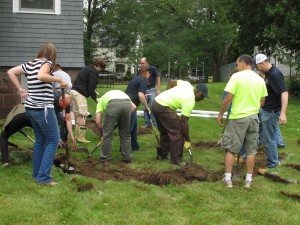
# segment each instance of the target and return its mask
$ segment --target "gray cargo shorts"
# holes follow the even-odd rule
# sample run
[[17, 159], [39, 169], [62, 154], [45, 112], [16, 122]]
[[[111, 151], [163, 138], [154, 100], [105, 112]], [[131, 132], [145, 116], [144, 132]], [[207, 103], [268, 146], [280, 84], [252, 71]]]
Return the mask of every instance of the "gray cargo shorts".
[[257, 114], [246, 117], [237, 119], [228, 120], [222, 139], [221, 146], [225, 150], [227, 150], [233, 153], [238, 153], [243, 145], [247, 155], [254, 155], [257, 153], [258, 143], [258, 128], [259, 130], [258, 116]]

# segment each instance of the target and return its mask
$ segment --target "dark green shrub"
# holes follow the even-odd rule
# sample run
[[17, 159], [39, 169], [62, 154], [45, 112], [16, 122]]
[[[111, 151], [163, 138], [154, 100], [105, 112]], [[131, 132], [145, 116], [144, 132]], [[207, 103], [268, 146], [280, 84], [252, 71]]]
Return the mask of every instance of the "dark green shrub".
[[288, 87], [288, 91], [290, 95], [300, 97], [300, 80], [298, 76], [293, 76], [289, 78], [287, 82]]

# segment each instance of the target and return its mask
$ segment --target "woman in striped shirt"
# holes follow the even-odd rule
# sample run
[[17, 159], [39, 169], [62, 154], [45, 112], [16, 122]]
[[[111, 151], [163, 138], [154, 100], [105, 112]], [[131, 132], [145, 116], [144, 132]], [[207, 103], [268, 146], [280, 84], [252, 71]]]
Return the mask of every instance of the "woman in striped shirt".
[[[52, 73], [56, 64], [56, 47], [51, 43], [44, 43], [41, 47], [35, 59], [31, 61], [15, 67], [11, 69], [7, 72], [12, 82], [16, 86], [21, 97], [26, 97], [25, 106], [27, 116], [30, 118], [35, 136], [35, 140], [33, 158], [33, 177], [37, 183], [47, 185], [56, 185], [57, 183], [52, 180], [52, 176], [50, 174], [56, 150], [59, 144], [59, 132], [58, 125], [54, 109], [54, 98], [52, 86], [52, 82], [60, 82], [62, 88], [67, 88], [67, 83], [59, 77], [52, 76]], [[21, 87], [18, 76], [24, 74], [27, 78], [28, 92]]]

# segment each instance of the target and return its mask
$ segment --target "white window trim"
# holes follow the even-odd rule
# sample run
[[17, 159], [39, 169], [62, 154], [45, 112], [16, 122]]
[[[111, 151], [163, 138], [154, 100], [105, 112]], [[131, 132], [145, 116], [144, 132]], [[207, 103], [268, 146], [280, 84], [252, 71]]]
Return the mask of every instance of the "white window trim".
[[53, 14], [60, 15], [61, 13], [61, 0], [55, 0], [55, 7], [54, 12], [49, 12], [34, 10], [36, 11], [24, 11], [20, 10], [19, 4], [20, 0], [13, 0], [13, 13], [23, 13], [40, 14]]

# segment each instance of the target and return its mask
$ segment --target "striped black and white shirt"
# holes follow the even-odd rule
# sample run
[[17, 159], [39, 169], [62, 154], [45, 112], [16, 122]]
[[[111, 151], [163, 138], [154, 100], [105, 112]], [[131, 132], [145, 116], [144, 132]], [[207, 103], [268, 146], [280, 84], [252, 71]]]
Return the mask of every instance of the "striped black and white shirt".
[[49, 64], [52, 71], [52, 62], [45, 59], [33, 59], [35, 60], [22, 64], [22, 68], [27, 78], [28, 90], [28, 94], [26, 98], [25, 105], [26, 108], [43, 109], [46, 107], [49, 108], [53, 108], [54, 101], [54, 97], [53, 93], [52, 84], [51, 82], [44, 82], [40, 80], [37, 79], [37, 76], [40, 69], [43, 64]]

